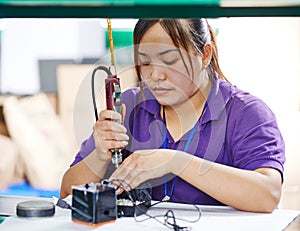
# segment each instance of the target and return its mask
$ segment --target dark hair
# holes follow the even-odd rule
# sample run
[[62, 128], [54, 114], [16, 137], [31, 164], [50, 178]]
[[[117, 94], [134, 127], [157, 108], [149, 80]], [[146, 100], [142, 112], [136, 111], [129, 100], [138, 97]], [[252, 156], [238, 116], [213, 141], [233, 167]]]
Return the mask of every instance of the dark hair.
[[[187, 51], [192, 50], [197, 54], [203, 53], [204, 45], [208, 42], [210, 42], [212, 46], [212, 58], [210, 63], [208, 67], [208, 74], [210, 79], [214, 81], [214, 77], [215, 71], [218, 75], [218, 77], [227, 81], [220, 68], [218, 60], [218, 51], [216, 43], [216, 37], [214, 31], [208, 23], [206, 19], [200, 18], [202, 19], [140, 19], [137, 23], [134, 29], [134, 43], [135, 47], [134, 54], [134, 59], [137, 75], [141, 84], [142, 81], [140, 71], [140, 67], [138, 63], [138, 59], [137, 54], [138, 45], [144, 35], [151, 27], [159, 22], [162, 27], [168, 34], [171, 38], [173, 42], [176, 47], [180, 47]], [[191, 58], [188, 54], [190, 65], [192, 65]], [[187, 64], [183, 61], [185, 66], [188, 72]], [[182, 57], [181, 51], [180, 53], [181, 57]]]

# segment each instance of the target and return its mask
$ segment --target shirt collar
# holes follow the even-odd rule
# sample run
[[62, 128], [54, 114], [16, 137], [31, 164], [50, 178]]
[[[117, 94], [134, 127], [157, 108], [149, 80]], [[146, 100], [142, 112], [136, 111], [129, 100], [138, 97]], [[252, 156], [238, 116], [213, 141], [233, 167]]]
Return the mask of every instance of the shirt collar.
[[149, 89], [148, 87], [144, 87], [144, 99], [146, 100], [141, 100], [141, 108], [142, 108], [151, 114], [153, 114], [155, 117], [156, 119], [160, 114], [160, 105]]
[[211, 95], [208, 100], [207, 105], [207, 109], [204, 115], [203, 114], [203, 119], [202, 124], [212, 120], [219, 120], [222, 114], [225, 109], [226, 105], [231, 97], [232, 93], [231, 85], [225, 81], [218, 78], [215, 78], [215, 80], [211, 87], [210, 93]]

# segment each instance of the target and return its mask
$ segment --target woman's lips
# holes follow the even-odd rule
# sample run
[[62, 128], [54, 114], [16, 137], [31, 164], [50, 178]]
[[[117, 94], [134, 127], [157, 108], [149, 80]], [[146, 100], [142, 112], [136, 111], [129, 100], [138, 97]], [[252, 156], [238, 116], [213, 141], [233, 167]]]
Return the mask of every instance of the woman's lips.
[[152, 89], [153, 91], [156, 95], [164, 95], [170, 92], [172, 90], [168, 88], [162, 88], [158, 87], [160, 88], [154, 88]]

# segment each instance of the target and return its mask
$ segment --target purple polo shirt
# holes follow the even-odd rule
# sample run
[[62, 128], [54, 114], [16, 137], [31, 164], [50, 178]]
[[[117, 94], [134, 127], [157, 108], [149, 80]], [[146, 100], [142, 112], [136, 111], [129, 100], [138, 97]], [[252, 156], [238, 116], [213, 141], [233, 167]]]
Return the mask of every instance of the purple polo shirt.
[[[123, 151], [123, 156], [126, 157], [136, 150], [163, 148], [164, 137], [166, 137], [166, 149], [184, 150], [186, 148], [187, 153], [218, 163], [241, 169], [252, 170], [263, 167], [270, 167], [276, 169], [283, 175], [283, 165], [285, 161], [285, 147], [283, 139], [277, 125], [275, 116], [265, 103], [259, 99], [239, 89], [220, 79], [216, 79], [211, 88], [210, 96], [207, 104], [207, 108], [202, 118], [199, 119], [195, 126], [196, 131], [189, 144], [187, 145], [192, 129], [185, 134], [176, 143], [173, 139], [168, 130], [165, 135], [164, 123], [160, 115], [160, 106], [151, 93], [146, 87], [142, 96], [139, 88], [135, 88], [128, 90], [122, 94], [122, 99], [126, 106], [126, 114], [124, 124], [126, 127], [130, 138], [128, 146]], [[152, 196], [154, 200], [160, 200], [164, 197], [165, 193], [170, 194], [173, 185], [172, 201], [208, 205], [221, 205], [221, 203], [190, 184], [177, 177], [173, 184], [172, 175], [151, 181], [152, 187]], [[82, 145], [72, 165], [76, 164], [92, 152], [95, 147], [93, 136], [90, 136]], [[204, 174], [210, 169], [199, 169], [199, 174]], [[164, 184], [166, 178], [169, 180], [168, 184]]]

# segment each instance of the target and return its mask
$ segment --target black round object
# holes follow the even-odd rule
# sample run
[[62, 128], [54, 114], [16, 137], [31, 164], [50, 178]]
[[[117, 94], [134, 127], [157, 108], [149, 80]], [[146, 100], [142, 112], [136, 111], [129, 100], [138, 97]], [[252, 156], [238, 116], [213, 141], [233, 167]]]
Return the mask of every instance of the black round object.
[[18, 203], [16, 208], [17, 216], [24, 217], [49, 217], [54, 215], [55, 211], [55, 206], [52, 202], [37, 200], [33, 200], [35, 201], [29, 201]]

